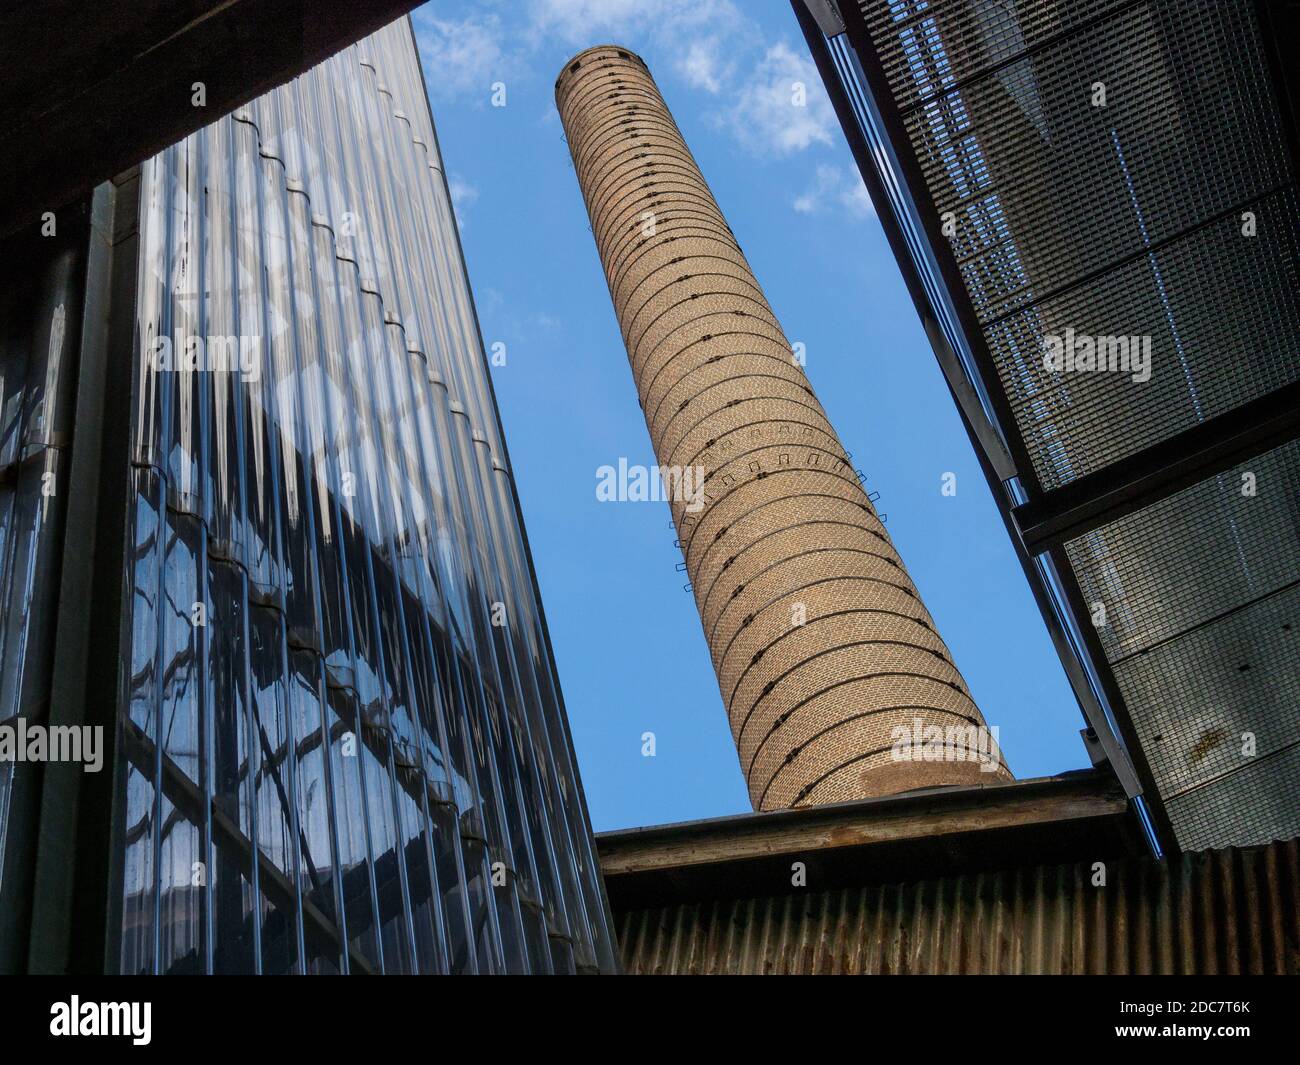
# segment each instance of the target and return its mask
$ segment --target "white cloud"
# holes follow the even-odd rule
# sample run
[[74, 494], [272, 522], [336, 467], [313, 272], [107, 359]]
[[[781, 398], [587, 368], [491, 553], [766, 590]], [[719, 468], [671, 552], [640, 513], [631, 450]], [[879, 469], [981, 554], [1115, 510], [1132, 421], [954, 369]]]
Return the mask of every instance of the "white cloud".
[[684, 32], [710, 27], [720, 28], [733, 23], [741, 17], [729, 0], [705, 3], [695, 0], [532, 0], [532, 19], [534, 32], [555, 34], [567, 43], [586, 46], [610, 39], [631, 46], [628, 39], [643, 36], [665, 41]]
[[480, 92], [487, 100], [493, 82], [504, 77], [509, 63], [502, 47], [500, 21], [496, 15], [471, 16], [460, 20], [440, 19], [418, 11], [415, 15], [416, 34], [430, 95], [443, 97]]
[[875, 207], [864, 184], [858, 175], [854, 175], [849, 185], [842, 193], [841, 200], [851, 211], [860, 217], [870, 217], [875, 215]]
[[738, 92], [734, 104], [721, 119], [743, 146], [756, 154], [789, 155], [806, 149], [814, 144], [832, 145], [832, 130], [836, 128], [833, 111], [816, 68], [810, 59], [793, 51], [783, 41], [771, 46]]
[[865, 218], [874, 215], [874, 208], [865, 187], [857, 173], [853, 172], [846, 173], [837, 166], [820, 163], [816, 168], [813, 181], [809, 188], [791, 202], [795, 212], [810, 214], [820, 213], [830, 208], [841, 208], [854, 217]]
[[479, 190], [454, 173], [449, 175], [448, 180], [449, 190], [454, 207], [458, 213], [463, 213], [466, 208], [477, 200], [479, 196]]
[[716, 95], [721, 89], [724, 79], [729, 79], [733, 66], [722, 61], [718, 37], [694, 39], [675, 64], [675, 69], [689, 85]]
[[[757, 39], [757, 28], [727, 0], [708, 4], [693, 0], [531, 0], [527, 7], [511, 7], [507, 22], [497, 11], [480, 7], [461, 17], [460, 13], [443, 17], [430, 5], [413, 13], [416, 33], [431, 97], [481, 96], [486, 102], [493, 81], [534, 77], [530, 63], [540, 51], [558, 44], [567, 50], [610, 41], [634, 47], [661, 48], [678, 57], [672, 67], [691, 87], [717, 94], [734, 72], [734, 65], [722, 57], [736, 49], [738, 42]], [[684, 53], [680, 44], [689, 41]]]

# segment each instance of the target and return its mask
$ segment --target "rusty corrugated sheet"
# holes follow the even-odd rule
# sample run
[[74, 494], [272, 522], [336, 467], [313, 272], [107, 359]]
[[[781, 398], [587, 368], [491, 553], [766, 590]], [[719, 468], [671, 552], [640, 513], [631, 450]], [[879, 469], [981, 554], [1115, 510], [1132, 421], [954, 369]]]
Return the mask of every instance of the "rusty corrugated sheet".
[[1300, 973], [1300, 839], [1265, 846], [1185, 854], [1165, 864], [1141, 858], [1106, 862], [1104, 886], [1094, 886], [1094, 866], [1085, 862], [819, 892], [813, 890], [776, 897], [713, 901], [617, 913], [625, 970], [634, 974], [869, 974], [1122, 973], [1217, 974]]

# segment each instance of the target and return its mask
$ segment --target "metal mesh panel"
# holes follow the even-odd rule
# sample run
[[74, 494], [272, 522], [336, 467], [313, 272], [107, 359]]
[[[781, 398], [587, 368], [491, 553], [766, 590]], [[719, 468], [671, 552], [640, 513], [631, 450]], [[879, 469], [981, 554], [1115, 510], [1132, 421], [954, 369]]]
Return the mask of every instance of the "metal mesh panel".
[[1087, 604], [1105, 606], [1105, 623], [1097, 630], [1109, 659], [1116, 661], [1143, 651], [1279, 589], [1300, 578], [1300, 443], [1293, 442], [1198, 484], [1142, 510], [1069, 542], [1067, 551]]
[[947, 760], [899, 760], [892, 756], [896, 726], [964, 739], [985, 724], [924, 608], [738, 246], [641, 59], [614, 47], [599, 47], [574, 57], [556, 83], [557, 101], [660, 466], [703, 471], [703, 494], [697, 501], [678, 494], [671, 505], [754, 807], [764, 809], [851, 799], [934, 784], [989, 782], [1007, 776], [998, 757], [981, 766], [971, 743]]
[[[1252, 204], [1258, 235], [1244, 238], [1240, 216], [1233, 213], [1161, 248], [989, 325], [985, 334], [1008, 396], [1016, 397], [1016, 415], [1044, 488], [1054, 488], [1293, 381], [1300, 366], [1300, 264], [1295, 237], [1300, 219], [1294, 193], [1288, 190]], [[1059, 372], [1044, 368], [1043, 336], [1120, 337], [1118, 370]]]
[[1292, 442], [1067, 544], [1067, 553], [1098, 626], [1098, 633], [1182, 846], [1189, 848], [1284, 838], [1300, 830], [1300, 790], [1290, 766], [1300, 740], [1300, 560], [1300, 443]]
[[[1290, 710], [1300, 704], [1300, 666], [1296, 663], [1300, 636], [1300, 594], [1294, 589], [1242, 610], [1121, 663], [1115, 671], [1125, 695], [1133, 702], [1135, 719], [1150, 736], [1149, 757], [1170, 798], [1238, 770], [1300, 742], [1300, 721]], [[1292, 780], [1289, 792], [1300, 791]]]
[[[954, 247], [979, 315], [987, 321], [1140, 248], [1270, 190], [1289, 179], [1280, 134], [1268, 97], [1262, 58], [1250, 13], [1236, 4], [1156, 3], [1131, 9], [1082, 34], [974, 80], [907, 115], [907, 129], [938, 212], [956, 211], [957, 234]], [[995, 204], [1008, 220], [1014, 245], [999, 231], [986, 229], [964, 209], [973, 203]], [[1093, 86], [1105, 86], [1105, 105], [1094, 105]], [[1201, 85], [1185, 83], [1182, 71], [1195, 70]]]
[[1112, 9], [1122, 6], [1122, 0], [1058, 0], [1050, 3], [1020, 4], [1009, 2], [972, 3], [968, 0], [863, 0], [861, 7], [873, 39], [877, 41], [881, 66], [895, 90], [900, 108], [908, 108], [951, 88], [953, 84]]
[[[863, 70], [919, 210], [951, 244], [935, 250], [977, 356], [988, 353], [984, 384], [1007, 400], [998, 415], [1014, 444], [1028, 497], [1059, 488], [1296, 382], [1300, 372], [1300, 205], [1255, 4], [1184, 0], [1056, 3], [1051, 0], [859, 0]], [[1293, 759], [1299, 735], [1293, 586], [1300, 580], [1300, 445], [1289, 444], [1067, 543], [1064, 550], [1182, 846], [1270, 839], [1300, 830]]]
[[[1046, 489], [1064, 484], [1300, 376], [1300, 320], [1295, 302], [1300, 221], [1253, 12], [1249, 5], [1169, 0], [1139, 4], [1028, 5], [867, 3], [862, 6], [934, 212], [950, 222], [953, 255], [1039, 480]], [[1063, 372], [1044, 369], [1044, 339], [1069, 330], [1090, 337], [1150, 338], [1151, 380], [1140, 384], [1127, 373]], [[1254, 214], [1255, 235], [1242, 234], [1246, 211]]]
[[1222, 845], [1218, 841], [1228, 838], [1247, 838], [1262, 842], [1276, 839], [1288, 824], [1293, 831], [1300, 819], [1300, 747], [1292, 746], [1274, 758], [1256, 762], [1215, 784], [1170, 799], [1168, 809], [1178, 828], [1180, 844], [1187, 850], [1196, 851]]

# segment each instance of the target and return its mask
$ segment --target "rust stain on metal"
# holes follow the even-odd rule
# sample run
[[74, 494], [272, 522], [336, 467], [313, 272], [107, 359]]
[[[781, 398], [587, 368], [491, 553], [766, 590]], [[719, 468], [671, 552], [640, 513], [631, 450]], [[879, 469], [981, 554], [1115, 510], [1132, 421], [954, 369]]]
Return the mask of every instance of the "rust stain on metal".
[[1223, 743], [1226, 737], [1226, 731], [1217, 727], [1206, 730], [1190, 750], [1190, 761], [1194, 764], [1201, 762], [1217, 747]]

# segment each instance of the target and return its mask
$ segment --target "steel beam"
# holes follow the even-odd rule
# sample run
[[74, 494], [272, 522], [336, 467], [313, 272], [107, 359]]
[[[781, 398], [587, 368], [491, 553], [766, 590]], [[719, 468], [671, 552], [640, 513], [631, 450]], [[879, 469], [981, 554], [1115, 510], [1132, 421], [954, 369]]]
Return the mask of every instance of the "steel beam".
[[1239, 406], [1059, 488], [1034, 497], [1011, 512], [1026, 551], [1036, 556], [1088, 531], [1110, 523], [1300, 436], [1300, 381]]

